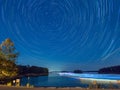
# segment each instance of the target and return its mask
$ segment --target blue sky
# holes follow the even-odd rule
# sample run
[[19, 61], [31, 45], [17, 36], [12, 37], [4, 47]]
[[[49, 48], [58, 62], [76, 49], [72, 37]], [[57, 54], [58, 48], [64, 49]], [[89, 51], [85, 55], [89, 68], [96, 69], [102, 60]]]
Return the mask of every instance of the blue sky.
[[[11, 38], [14, 43], [16, 48], [20, 53], [17, 63], [25, 65], [33, 65], [47, 67], [51, 70], [72, 70], [76, 69], [89, 70], [96, 70], [107, 65], [116, 65], [120, 64], [120, 62], [115, 60], [119, 58], [119, 55], [114, 55], [114, 53], [119, 52], [120, 44], [120, 0], [0, 0], [0, 39], [1, 43], [5, 38]], [[115, 57], [111, 60], [105, 59], [111, 57]], [[113, 64], [107, 64], [113, 62], [117, 62]]]

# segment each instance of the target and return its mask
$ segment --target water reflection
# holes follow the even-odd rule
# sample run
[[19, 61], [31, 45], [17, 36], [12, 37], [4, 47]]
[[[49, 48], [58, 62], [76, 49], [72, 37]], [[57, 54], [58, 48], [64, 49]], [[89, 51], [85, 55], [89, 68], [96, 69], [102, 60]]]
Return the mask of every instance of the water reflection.
[[[86, 84], [82, 84], [81, 85], [80, 80], [72, 78], [61, 76], [58, 75], [58, 73], [50, 73], [49, 76], [44, 76], [34, 77], [30, 77], [30, 80], [29, 78], [30, 85], [32, 85], [36, 87], [87, 87], [87, 85]], [[23, 86], [27, 86], [25, 85], [29, 82], [28, 81], [27, 77], [23, 77], [21, 80], [21, 85]]]
[[68, 73], [59, 73], [60, 76], [64, 76], [74, 78], [79, 79], [82, 84], [88, 84], [88, 87], [93, 88], [120, 88], [120, 75], [118, 74], [82, 74]]
[[[120, 75], [106, 74], [82, 74], [66, 73], [61, 73], [57, 74], [49, 74], [49, 76], [44, 76], [34, 77], [30, 77], [29, 80], [30, 85], [32, 85], [36, 87], [80, 87], [89, 88], [87, 87], [94, 88], [119, 88], [120, 84]], [[24, 86], [28, 83], [28, 79], [27, 77], [23, 77], [21, 80], [21, 85]]]

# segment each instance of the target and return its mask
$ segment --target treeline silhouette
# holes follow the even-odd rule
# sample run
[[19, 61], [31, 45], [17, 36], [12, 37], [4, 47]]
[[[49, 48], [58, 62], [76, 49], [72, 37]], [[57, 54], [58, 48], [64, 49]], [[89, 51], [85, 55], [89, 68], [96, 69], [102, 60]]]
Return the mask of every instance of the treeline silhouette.
[[114, 66], [102, 68], [98, 71], [98, 73], [103, 74], [120, 74], [120, 65], [116, 66]]
[[48, 68], [39, 67], [35, 66], [31, 66], [27, 65], [29, 66], [18, 65], [17, 68], [18, 66], [18, 76], [37, 76], [44, 75], [48, 75], [48, 71], [49, 73]]

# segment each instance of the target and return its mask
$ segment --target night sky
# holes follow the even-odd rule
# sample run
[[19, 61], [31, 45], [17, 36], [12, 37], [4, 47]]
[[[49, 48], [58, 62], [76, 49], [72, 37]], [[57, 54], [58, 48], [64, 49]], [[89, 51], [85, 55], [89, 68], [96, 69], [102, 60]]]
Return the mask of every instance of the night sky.
[[16, 64], [29, 65], [33, 65], [45, 67], [48, 67], [50, 71], [57, 70], [72, 70], [76, 69], [87, 70], [96, 70], [102, 67], [111, 66], [120, 64], [120, 0], [0, 0], [0, 43], [4, 40], [9, 37], [15, 44], [16, 49], [20, 54]]

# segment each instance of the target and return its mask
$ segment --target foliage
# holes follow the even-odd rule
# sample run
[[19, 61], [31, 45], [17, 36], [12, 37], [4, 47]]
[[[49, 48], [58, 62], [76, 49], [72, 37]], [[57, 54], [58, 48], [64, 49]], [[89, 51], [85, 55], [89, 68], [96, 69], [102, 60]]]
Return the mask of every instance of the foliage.
[[9, 39], [6, 39], [6, 40], [2, 42], [1, 46], [1, 50], [3, 54], [5, 54], [7, 60], [10, 60], [15, 62], [18, 56], [18, 52], [15, 51], [14, 43], [10, 40], [12, 39], [7, 38]]
[[0, 43], [0, 80], [5, 79], [7, 79], [15, 77], [17, 75], [18, 71], [17, 67], [15, 63], [16, 59], [18, 55], [19, 54], [15, 52], [15, 49], [14, 44], [10, 39], [6, 39], [4, 42], [3, 41], [1, 45]]
[[98, 73], [103, 74], [120, 74], [120, 65], [116, 66], [107, 67], [99, 69]]
[[28, 76], [35, 76], [44, 75], [48, 75], [48, 71], [49, 72], [47, 68], [34, 66], [23, 66], [19, 65], [18, 67], [19, 73], [19, 75]]

